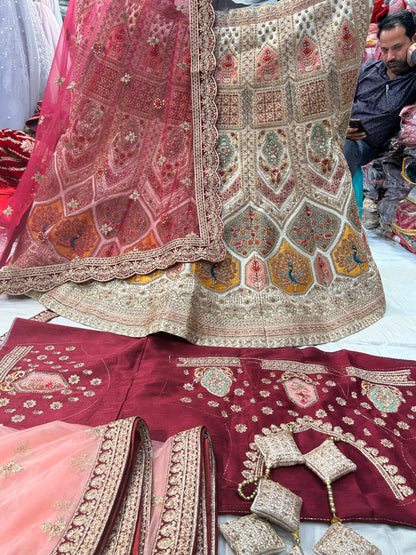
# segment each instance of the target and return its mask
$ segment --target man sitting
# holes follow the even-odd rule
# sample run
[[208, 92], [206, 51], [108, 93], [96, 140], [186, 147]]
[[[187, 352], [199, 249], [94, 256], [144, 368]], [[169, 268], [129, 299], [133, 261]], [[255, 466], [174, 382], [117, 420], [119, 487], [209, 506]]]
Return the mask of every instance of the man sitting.
[[361, 66], [351, 117], [361, 122], [366, 130], [349, 126], [344, 147], [344, 152], [352, 177], [358, 168], [367, 163], [385, 150], [389, 140], [400, 128], [400, 119], [399, 114], [403, 106], [416, 103], [416, 26], [412, 12], [403, 11], [388, 16], [379, 24], [378, 35], [382, 60], [367, 62]]

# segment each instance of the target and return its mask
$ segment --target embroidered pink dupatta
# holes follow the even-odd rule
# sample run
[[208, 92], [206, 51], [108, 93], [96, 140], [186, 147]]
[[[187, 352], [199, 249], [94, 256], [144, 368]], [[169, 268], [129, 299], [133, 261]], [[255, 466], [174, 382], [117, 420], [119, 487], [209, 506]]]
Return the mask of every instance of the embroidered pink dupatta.
[[0, 548], [2, 555], [14, 555], [18, 553], [55, 554], [135, 554], [180, 553], [184, 555], [198, 553], [214, 555], [216, 549], [215, 470], [209, 434], [205, 428], [198, 427], [177, 434], [162, 444], [151, 442], [146, 424], [139, 418], [129, 418], [94, 428], [60, 422], [54, 422], [20, 431], [0, 426], [0, 506], [2, 517]]
[[157, 268], [166, 268], [179, 261], [220, 260], [224, 257], [217, 174], [215, 84], [212, 28], [214, 13], [209, 0], [102, 0], [74, 0], [69, 5], [43, 102], [35, 148], [28, 167], [15, 194], [0, 218], [3, 234], [7, 233], [7, 243], [1, 260], [4, 264], [17, 237], [17, 243], [8, 268], [2, 272], [1, 289], [17, 295], [30, 290], [48, 290], [66, 281], [107, 280], [148, 273]]

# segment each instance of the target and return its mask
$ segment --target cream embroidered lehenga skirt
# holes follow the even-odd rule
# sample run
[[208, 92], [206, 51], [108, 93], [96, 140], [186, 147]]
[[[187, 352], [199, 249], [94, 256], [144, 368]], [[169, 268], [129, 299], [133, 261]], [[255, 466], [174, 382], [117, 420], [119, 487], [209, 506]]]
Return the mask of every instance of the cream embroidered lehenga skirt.
[[246, 347], [264, 347], [295, 346], [328, 342], [356, 332], [381, 318], [385, 308], [382, 284], [362, 229], [350, 177], [342, 149], [372, 8], [371, 0], [281, 0], [275, 3], [217, 13], [214, 23], [218, 120], [217, 154], [226, 254], [223, 260], [211, 262], [200, 260], [181, 262], [145, 274], [105, 282], [65, 283], [44, 293], [32, 293], [45, 306], [68, 318], [107, 331], [136, 336], [162, 331], [177, 335], [197, 344]]

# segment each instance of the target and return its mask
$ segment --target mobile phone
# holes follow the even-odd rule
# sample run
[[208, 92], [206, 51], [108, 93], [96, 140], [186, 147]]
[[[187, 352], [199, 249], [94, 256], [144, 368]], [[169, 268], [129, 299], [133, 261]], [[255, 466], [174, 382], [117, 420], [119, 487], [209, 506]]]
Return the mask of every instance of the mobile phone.
[[368, 133], [365, 127], [361, 121], [360, 119], [350, 119], [349, 123], [349, 127], [356, 129], [358, 131], [368, 134]]

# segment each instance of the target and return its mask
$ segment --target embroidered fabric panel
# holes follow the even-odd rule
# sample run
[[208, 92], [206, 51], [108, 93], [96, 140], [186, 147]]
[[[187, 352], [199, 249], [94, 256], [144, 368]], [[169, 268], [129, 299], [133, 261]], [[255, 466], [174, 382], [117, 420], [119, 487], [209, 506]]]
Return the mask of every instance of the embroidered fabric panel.
[[[178, 340], [155, 336], [148, 340], [137, 381], [123, 407], [121, 415], [128, 415], [139, 404], [152, 430], [159, 430], [160, 438], [181, 426], [185, 428], [196, 422], [204, 423], [211, 431], [217, 462], [217, 479], [219, 486], [219, 513], [249, 512], [250, 503], [240, 499], [236, 488], [241, 481], [263, 475], [265, 461], [256, 439], [258, 434], [273, 438], [279, 431], [288, 431], [288, 423], [294, 423], [293, 439], [301, 453], [305, 454], [317, 447], [329, 436], [344, 440], [337, 443], [338, 448], [358, 469], [334, 482], [333, 491], [338, 513], [341, 519], [409, 523], [416, 526], [416, 493], [413, 476], [416, 460], [416, 447], [412, 433], [416, 416], [415, 363], [368, 356], [350, 352], [324, 353], [315, 348], [270, 350], [254, 349], [243, 350], [193, 346]], [[292, 466], [279, 466], [271, 471], [271, 478], [303, 498], [302, 518], [329, 521], [331, 517], [325, 484], [298, 459], [299, 464]], [[380, 386], [380, 395], [372, 400], [367, 396], [368, 384]], [[393, 388], [397, 389], [395, 411], [387, 411]], [[157, 360], [170, 361], [169, 367]], [[218, 365], [213, 359], [218, 354]], [[208, 364], [203, 364], [204, 354]]]
[[[20, 429], [59, 419], [87, 425], [106, 425], [110, 417], [127, 418], [141, 414], [147, 423], [153, 440], [162, 441], [184, 430], [204, 425], [210, 431], [216, 458], [219, 513], [249, 513], [250, 503], [242, 500], [236, 492], [240, 481], [263, 475], [265, 461], [256, 439], [257, 434], [272, 439], [293, 424], [293, 441], [303, 455], [318, 447], [329, 436], [344, 440], [337, 443], [337, 448], [358, 467], [332, 484], [338, 514], [342, 519], [386, 522], [416, 525], [416, 492], [414, 486], [414, 474], [416, 467], [416, 446], [413, 431], [416, 414], [416, 363], [370, 356], [348, 351], [324, 353], [317, 349], [238, 349], [195, 346], [165, 335], [156, 335], [143, 340], [51, 324], [17, 320], [0, 351], [0, 362], [22, 344], [22, 336], [31, 347], [30, 355], [24, 353], [16, 364], [24, 371], [29, 364], [38, 364], [37, 370], [46, 375], [61, 374], [68, 383], [67, 374], [47, 363], [68, 345], [76, 348], [68, 353], [67, 363], [86, 364], [77, 369], [79, 381], [69, 386], [74, 389], [81, 383], [85, 390], [77, 390], [80, 399], [77, 403], [66, 401], [66, 393], [57, 388], [44, 399], [39, 394], [13, 389], [0, 389], [0, 417], [2, 423]], [[271, 469], [271, 478], [303, 498], [302, 518], [329, 521], [330, 516], [324, 483], [297, 458], [298, 465]], [[93, 379], [100, 375], [103, 359], [111, 369], [110, 378], [93, 387], [85, 382], [91, 375], [81, 373], [84, 369], [93, 370]], [[43, 412], [39, 415], [28, 400], [38, 401]], [[83, 398], [82, 391], [96, 391], [96, 396]], [[93, 363], [96, 349], [99, 353], [96, 372]], [[58, 410], [53, 403], [63, 403]], [[34, 358], [38, 350], [42, 359]], [[25, 417], [12, 420], [17, 414]]]
[[[198, 543], [202, 541], [202, 548], [201, 553], [215, 553], [216, 546], [215, 541], [216, 533], [212, 534], [211, 524], [216, 525], [214, 501], [215, 495], [215, 476], [211, 476], [207, 470], [212, 467], [213, 459], [205, 459], [212, 449], [208, 432], [203, 428], [199, 427], [176, 434], [172, 439], [169, 464], [159, 523], [152, 547], [152, 554], [171, 552], [176, 553], [193, 553]], [[208, 519], [201, 525], [201, 515]]]
[[342, 153], [342, 147], [373, 2], [357, 0], [282, 0], [255, 8], [236, 9], [217, 14], [214, 30], [216, 39], [218, 128], [217, 146], [226, 250], [225, 260], [214, 264], [206, 261], [178, 265], [124, 282], [114, 281], [107, 284], [64, 285], [57, 290], [35, 296], [46, 306], [71, 319], [88, 323], [97, 328], [140, 337], [159, 330], [178, 335], [196, 344], [245, 347], [303, 345], [325, 343], [356, 332], [378, 320], [384, 312], [384, 295], [381, 282], [361, 227], [349, 172]]
[[41, 553], [52, 553], [69, 523], [76, 509], [78, 500], [87, 484], [100, 444], [100, 435], [88, 433], [88, 427], [60, 422], [59, 421], [26, 430], [19, 430], [1, 426], [0, 467], [0, 478], [1, 490], [0, 507], [2, 514], [2, 532], [0, 538], [0, 552]]
[[[0, 480], [2, 491], [0, 502], [3, 516], [0, 546], [2, 552], [29, 552], [58, 554], [99, 553], [115, 554], [133, 551], [140, 553], [166, 553], [166, 540], [174, 553], [192, 553], [197, 545], [203, 546], [199, 552], [210, 555], [215, 553], [216, 540], [214, 460], [209, 434], [205, 428], [199, 427], [181, 432], [167, 442], [166, 459], [159, 467], [154, 464], [154, 453], [160, 445], [153, 448], [146, 423], [139, 418], [134, 417], [91, 428], [57, 421], [23, 430], [0, 427]], [[154, 485], [157, 481], [166, 487], [166, 503], [154, 519]], [[160, 535], [156, 544], [146, 551], [147, 541], [159, 524]], [[179, 533], [169, 538], [174, 523]], [[6, 518], [7, 510], [14, 517]]]
[[148, 273], [157, 268], [165, 268], [179, 261], [220, 260], [224, 255], [215, 144], [217, 139], [212, 25], [215, 16], [208, 0], [181, 2], [150, 0], [140, 3], [130, 0], [104, 3], [82, 0], [68, 10], [40, 118], [40, 133], [30, 164], [14, 199], [3, 214], [3, 224], [11, 230], [17, 225], [31, 200], [35, 199], [9, 268], [0, 275], [0, 290], [21, 294], [30, 289], [47, 290], [67, 280], [81, 282], [91, 278], [101, 281]]
[[[125, 398], [137, 368], [137, 361], [143, 350], [145, 341], [115, 336], [92, 331], [70, 329], [62, 336], [59, 328], [53, 326], [47, 334], [40, 323], [18, 320], [14, 327], [18, 344], [9, 346], [7, 341], [0, 352], [0, 408], [1, 422], [5, 425], [19, 428], [37, 425], [50, 421], [53, 414], [53, 419], [81, 423], [87, 420], [90, 425], [101, 424], [116, 419], [120, 406]], [[23, 342], [30, 336], [34, 343]]]

